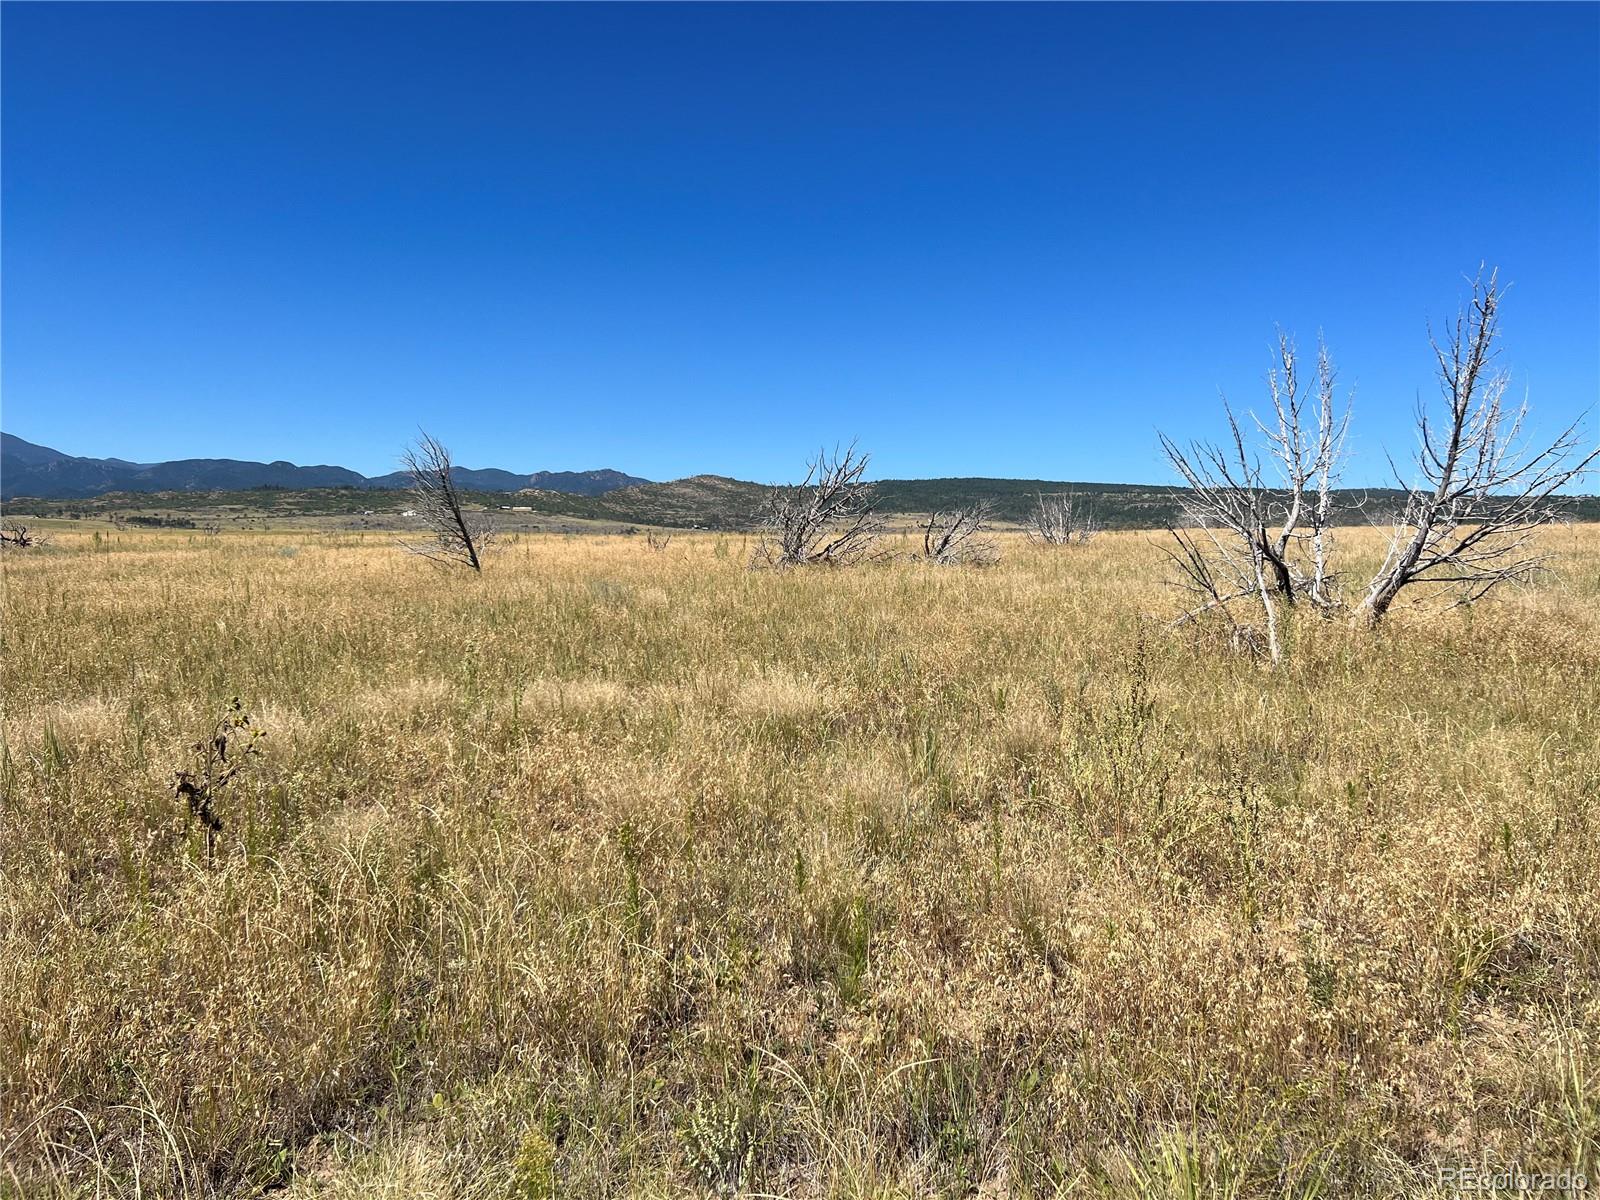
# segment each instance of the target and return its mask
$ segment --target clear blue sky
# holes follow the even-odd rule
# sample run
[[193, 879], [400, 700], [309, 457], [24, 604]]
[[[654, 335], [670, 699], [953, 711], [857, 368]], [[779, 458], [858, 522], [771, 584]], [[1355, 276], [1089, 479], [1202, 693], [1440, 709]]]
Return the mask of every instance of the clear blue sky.
[[1219, 387], [1241, 405], [1256, 402], [1275, 321], [1310, 343], [1321, 325], [1358, 397], [1355, 483], [1379, 480], [1382, 443], [1408, 453], [1411, 404], [1431, 383], [1424, 322], [1450, 315], [1480, 258], [1515, 282], [1506, 309], [1507, 354], [1545, 429], [1594, 405], [1600, 386], [1600, 11], [1595, 4], [1247, 6], [92, 5], [6, 3], [3, 10], [4, 428], [71, 453], [147, 460], [204, 455], [335, 463], [377, 474], [420, 423], [448, 442], [460, 464], [530, 470], [610, 466], [659, 479], [703, 471], [779, 480], [819, 442], [860, 437], [882, 477], [978, 474], [1095, 480], [1162, 480], [1152, 432], [1213, 433]]

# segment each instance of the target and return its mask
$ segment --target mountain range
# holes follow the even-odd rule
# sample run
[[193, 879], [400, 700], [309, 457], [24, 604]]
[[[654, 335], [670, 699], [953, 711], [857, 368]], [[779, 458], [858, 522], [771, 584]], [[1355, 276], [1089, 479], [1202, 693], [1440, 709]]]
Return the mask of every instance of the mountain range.
[[[345, 468], [327, 465], [299, 466], [283, 460], [267, 463], [228, 459], [189, 459], [142, 464], [117, 458], [77, 457], [0, 432], [0, 500], [24, 496], [48, 499], [86, 498], [113, 492], [203, 492], [279, 488], [295, 490], [334, 488], [399, 489], [409, 485], [409, 475], [403, 471], [370, 478]], [[505, 470], [454, 468], [453, 476], [462, 488], [488, 492], [515, 492], [529, 488], [580, 496], [594, 496], [650, 481], [609, 469], [585, 471], [543, 471], [521, 474]]]
[[[0, 493], [10, 511], [43, 516], [79, 516], [159, 508], [188, 514], [252, 512], [262, 516], [365, 515], [401, 512], [410, 502], [406, 472], [371, 477], [337, 466], [202, 459], [149, 463], [75, 457], [0, 433]], [[712, 474], [654, 483], [614, 470], [518, 473], [503, 470], [455, 468], [455, 478], [476, 504], [513, 509], [557, 519], [578, 518], [609, 523], [745, 531], [756, 525], [771, 493], [771, 486]], [[1096, 525], [1108, 529], [1158, 529], [1183, 519], [1184, 488], [1166, 485], [967, 477], [931, 479], [877, 479], [873, 484], [878, 511], [919, 520], [928, 513], [984, 502], [995, 520], [1020, 523], [1029, 520], [1041, 494], [1074, 494]], [[1334, 524], [1361, 524], [1387, 520], [1404, 506], [1406, 494], [1393, 488], [1343, 489], [1332, 493]], [[1600, 521], [1600, 496], [1567, 497], [1567, 512], [1575, 520]]]
[[[118, 458], [80, 458], [7, 434], [0, 434], [0, 496], [14, 512], [19, 501], [36, 515], [135, 508], [152, 502], [189, 511], [248, 508], [281, 514], [362, 513], [374, 507], [400, 511], [411, 479], [404, 471], [370, 478], [343, 467], [224, 459], [192, 459], [143, 464]], [[456, 482], [492, 506], [496, 492], [519, 508], [550, 517], [711, 529], [748, 529], [756, 523], [770, 492], [770, 485], [705, 474], [658, 484], [614, 470], [518, 473], [503, 470], [454, 468]], [[1094, 508], [1095, 519], [1109, 528], [1156, 528], [1177, 518], [1179, 489], [1158, 485], [1086, 483], [992, 478], [876, 480], [874, 486], [882, 512], [913, 514], [985, 501], [999, 520], [1024, 521], [1041, 493], [1076, 491]], [[392, 494], [379, 501], [380, 489]]]

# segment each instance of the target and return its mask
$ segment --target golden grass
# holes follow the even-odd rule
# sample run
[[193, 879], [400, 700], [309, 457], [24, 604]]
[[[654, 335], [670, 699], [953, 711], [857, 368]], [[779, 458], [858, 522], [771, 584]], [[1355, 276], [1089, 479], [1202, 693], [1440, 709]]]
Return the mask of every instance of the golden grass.
[[[1151, 536], [1113, 534], [1065, 551], [1008, 541], [999, 567], [943, 570], [904, 562], [849, 571], [750, 572], [741, 538], [679, 536], [663, 554], [627, 537], [517, 539], [477, 578], [440, 573], [375, 536], [74, 534], [4, 560], [4, 749], [0, 833], [0, 1186], [25, 1196], [246, 1195], [284, 1183], [292, 1196], [1317, 1196], [1434, 1194], [1435, 1166], [1485, 1160], [1600, 1171], [1600, 527], [1555, 531], [1562, 571], [1533, 590], [1432, 620], [1403, 614], [1373, 636], [1309, 620], [1291, 629], [1287, 668], [1270, 674], [1198, 634], [1169, 634], [1141, 614], [1171, 611]], [[217, 804], [226, 824], [213, 864], [170, 783], [235, 693], [269, 735]]]

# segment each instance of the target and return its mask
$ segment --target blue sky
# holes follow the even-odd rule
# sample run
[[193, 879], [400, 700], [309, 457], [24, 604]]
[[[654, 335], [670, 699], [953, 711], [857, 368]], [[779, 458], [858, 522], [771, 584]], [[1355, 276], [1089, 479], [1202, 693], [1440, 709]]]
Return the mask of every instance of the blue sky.
[[1220, 388], [1241, 406], [1256, 402], [1275, 322], [1310, 344], [1322, 326], [1358, 403], [1352, 483], [1380, 481], [1383, 445], [1407, 453], [1413, 400], [1432, 386], [1424, 322], [1449, 317], [1480, 259], [1509, 277], [1505, 353], [1545, 430], [1590, 408], [1600, 380], [1600, 5], [1075, 6], [8, 4], [3, 5], [3, 426], [69, 453], [148, 459], [203, 456], [331, 462], [378, 474], [419, 424], [446, 440], [461, 464], [529, 470], [613, 467], [660, 479], [704, 471], [784, 479], [819, 442], [859, 437], [882, 476], [997, 475], [1094, 480], [1164, 480], [1153, 432], [1214, 433]]

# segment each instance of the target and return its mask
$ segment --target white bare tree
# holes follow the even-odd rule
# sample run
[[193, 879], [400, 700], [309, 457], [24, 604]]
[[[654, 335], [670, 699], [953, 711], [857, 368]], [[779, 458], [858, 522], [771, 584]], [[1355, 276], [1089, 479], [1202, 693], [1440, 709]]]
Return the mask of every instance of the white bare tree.
[[1317, 436], [1312, 468], [1315, 496], [1311, 514], [1312, 574], [1310, 593], [1312, 603], [1326, 612], [1339, 602], [1334, 590], [1337, 580], [1330, 563], [1332, 548], [1333, 488], [1346, 457], [1346, 445], [1353, 404], [1352, 400], [1346, 400], [1342, 413], [1336, 414], [1334, 392], [1336, 373], [1325, 342], [1319, 334], [1317, 376]]
[[1381, 620], [1404, 589], [1423, 584], [1453, 596], [1455, 604], [1474, 602], [1502, 583], [1525, 580], [1549, 558], [1535, 544], [1536, 531], [1563, 516], [1562, 490], [1582, 477], [1600, 456], [1600, 448], [1585, 450], [1575, 422], [1546, 444], [1529, 443], [1523, 431], [1528, 405], [1507, 406], [1508, 375], [1497, 368], [1500, 304], [1505, 291], [1492, 270], [1485, 279], [1481, 266], [1466, 307], [1460, 311], [1443, 343], [1431, 335], [1443, 408], [1435, 417], [1419, 402], [1416, 419], [1419, 444], [1415, 460], [1421, 483], [1408, 489], [1408, 499], [1392, 530], [1387, 555], [1355, 611], [1354, 620], [1371, 626]]
[[[1225, 446], [1193, 441], [1186, 449], [1162, 433], [1160, 440], [1165, 457], [1189, 489], [1182, 502], [1188, 528], [1169, 528], [1177, 548], [1168, 552], [1181, 585], [1194, 596], [1194, 604], [1173, 623], [1182, 625], [1212, 613], [1230, 621], [1236, 642], [1264, 652], [1275, 663], [1282, 659], [1278, 608], [1305, 602], [1326, 613], [1337, 604], [1331, 561], [1332, 490], [1343, 459], [1350, 409], [1336, 410], [1334, 365], [1325, 345], [1319, 341], [1315, 385], [1303, 386], [1294, 340], [1280, 330], [1267, 380], [1271, 411], [1266, 419], [1250, 414], [1261, 444], [1252, 446], [1231, 407], [1224, 403], [1230, 438]], [[1260, 612], [1261, 628], [1237, 615], [1240, 604]], [[1276, 483], [1269, 483], [1260, 460], [1262, 452], [1275, 465]]]
[[1040, 491], [1036, 496], [1035, 504], [1027, 520], [1026, 533], [1029, 540], [1041, 545], [1060, 546], [1088, 543], [1099, 531], [1092, 505], [1073, 492], [1047, 494]]
[[448, 449], [426, 432], [420, 432], [417, 442], [403, 452], [401, 462], [412, 479], [413, 507], [432, 537], [424, 543], [401, 543], [411, 552], [440, 564], [464, 566], [481, 573], [483, 554], [493, 539], [494, 531], [489, 517], [485, 514], [467, 512], [453, 474], [453, 465]]
[[[1494, 272], [1479, 271], [1468, 302], [1442, 343], [1431, 336], [1443, 404], [1438, 413], [1418, 404], [1416, 468], [1421, 482], [1402, 486], [1407, 498], [1394, 522], [1384, 562], [1353, 609], [1356, 624], [1379, 623], [1405, 588], [1450, 595], [1457, 604], [1474, 602], [1501, 584], [1527, 579], [1549, 558], [1536, 545], [1537, 530], [1562, 518], [1568, 506], [1562, 494], [1600, 459], [1600, 448], [1585, 449], [1576, 422], [1548, 442], [1531, 443], [1524, 433], [1527, 405], [1507, 405], [1508, 376], [1495, 368], [1502, 289]], [[1269, 418], [1253, 420], [1262, 442], [1253, 447], [1226, 405], [1231, 443], [1225, 448], [1197, 442], [1184, 449], [1162, 434], [1163, 453], [1190, 489], [1183, 503], [1189, 527], [1171, 530], [1177, 547], [1167, 553], [1195, 602], [1174, 625], [1218, 612], [1232, 622], [1236, 637], [1279, 661], [1278, 608], [1306, 602], [1326, 614], [1342, 605], [1333, 565], [1332, 494], [1344, 456], [1351, 409], [1336, 410], [1332, 361], [1320, 343], [1314, 387], [1301, 389], [1293, 341], [1280, 333], [1268, 387], [1273, 407]], [[1259, 457], [1262, 452], [1277, 465], [1275, 485], [1265, 480]], [[1237, 615], [1240, 608], [1261, 613], [1262, 630]]]
[[1253, 417], [1278, 474], [1279, 492], [1268, 496], [1267, 509], [1276, 526], [1266, 553], [1272, 565], [1274, 585], [1290, 604], [1300, 594], [1323, 611], [1334, 607], [1336, 582], [1330, 567], [1332, 544], [1332, 490], [1343, 462], [1351, 412], [1348, 400], [1341, 413], [1336, 411], [1336, 372], [1325, 342], [1319, 335], [1315, 384], [1310, 390], [1301, 385], [1294, 339], [1279, 330], [1274, 363], [1267, 376], [1272, 411], [1268, 420]]
[[858, 451], [854, 442], [843, 452], [822, 450], [809, 462], [806, 476], [799, 485], [773, 487], [762, 514], [762, 535], [754, 557], [755, 565], [792, 566], [812, 564], [850, 565], [870, 556], [882, 529], [875, 508], [875, 488], [863, 478], [871, 456]]
[[969, 505], [952, 510], [942, 510], [930, 514], [923, 528], [923, 556], [927, 561], [942, 565], [992, 563], [998, 559], [998, 549], [993, 539], [985, 536], [992, 520], [993, 507], [990, 502], [981, 500]]

